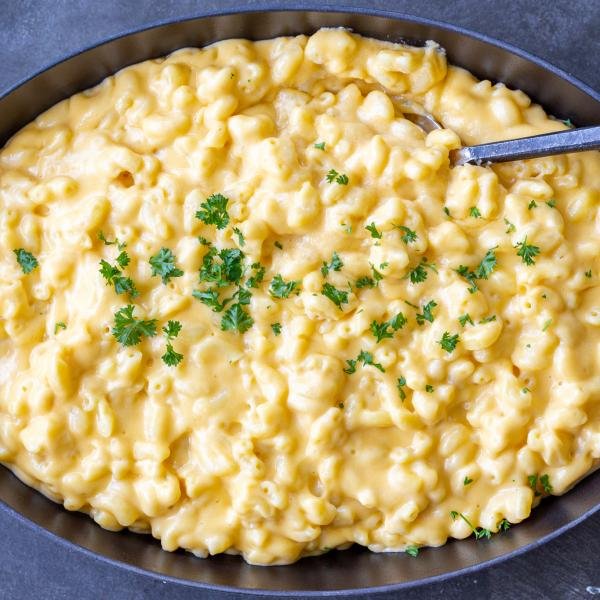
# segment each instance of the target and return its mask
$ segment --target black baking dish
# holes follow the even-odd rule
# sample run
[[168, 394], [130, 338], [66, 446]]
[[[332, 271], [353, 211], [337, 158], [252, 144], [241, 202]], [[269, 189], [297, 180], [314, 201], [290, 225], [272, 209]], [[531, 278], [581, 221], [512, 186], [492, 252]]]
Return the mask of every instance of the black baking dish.
[[[563, 497], [546, 499], [530, 519], [488, 542], [477, 542], [473, 539], [450, 543], [440, 549], [423, 549], [417, 561], [402, 553], [376, 554], [357, 548], [304, 559], [293, 565], [278, 567], [259, 567], [248, 565], [239, 557], [222, 555], [203, 560], [184, 552], [166, 553], [153, 538], [127, 532], [115, 533], [104, 531], [85, 515], [69, 512], [23, 484], [6, 469], [0, 467], [0, 508], [35, 528], [39, 535], [54, 535], [67, 544], [75, 544], [84, 552], [121, 567], [201, 588], [268, 593], [275, 595], [362, 593], [380, 590], [397, 590], [475, 570], [515, 555], [545, 542], [584, 519], [600, 508], [600, 472], [589, 476]], [[223, 39], [237, 37], [256, 39], [313, 32], [320, 27], [344, 26], [364, 35], [392, 41], [405, 41], [420, 44], [431, 38], [445, 48], [451, 63], [464, 67], [481, 79], [505, 82], [509, 87], [522, 89], [550, 113], [560, 118], [569, 118], [578, 126], [595, 125], [600, 122], [600, 94], [556, 68], [513, 47], [455, 27], [386, 11], [331, 8], [301, 3], [298, 10], [270, 10], [239, 12], [227, 14], [200, 14], [197, 18], [160, 24], [141, 31], [128, 32], [77, 54], [41, 71], [7, 92], [0, 100], [0, 147], [20, 128], [55, 103], [95, 84], [125, 66], [162, 55], [186, 46], [202, 46]]]

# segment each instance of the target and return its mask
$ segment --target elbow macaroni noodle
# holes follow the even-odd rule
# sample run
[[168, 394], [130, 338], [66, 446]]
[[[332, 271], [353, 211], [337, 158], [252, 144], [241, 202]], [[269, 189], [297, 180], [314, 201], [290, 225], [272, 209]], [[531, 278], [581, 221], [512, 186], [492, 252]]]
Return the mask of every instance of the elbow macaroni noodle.
[[[168, 551], [182, 547], [201, 557], [222, 552], [241, 553], [251, 564], [279, 564], [356, 542], [376, 551], [395, 551], [469, 536], [469, 524], [449, 512], [463, 513], [473, 526], [497, 531], [502, 518], [514, 524], [526, 518], [544, 494], [528, 478], [547, 474], [554, 494], [562, 494], [600, 462], [600, 229], [598, 152], [493, 165], [449, 168], [448, 151], [460, 145], [537, 134], [565, 128], [521, 92], [480, 80], [448, 63], [435, 43], [418, 48], [372, 40], [336, 28], [303, 36], [256, 42], [230, 40], [134, 65], [50, 109], [12, 138], [0, 155], [0, 460], [23, 480], [70, 510], [86, 511], [101, 527], [152, 533]], [[266, 267], [265, 281], [253, 290], [248, 310], [255, 323], [245, 334], [220, 330], [219, 316], [192, 296], [205, 250], [198, 235], [220, 248], [237, 248]], [[131, 301], [139, 318], [178, 319], [184, 326], [172, 346], [185, 357], [172, 368], [161, 361], [165, 340], [160, 334], [125, 348], [112, 337], [113, 314], [129, 302], [98, 274], [99, 260], [114, 261], [116, 249], [98, 240], [99, 230], [126, 242], [131, 262], [126, 268], [141, 293]], [[228, 197], [229, 225], [220, 230], [194, 217], [202, 202], [216, 192]], [[426, 134], [401, 114], [399, 96], [424, 105], [446, 128]], [[166, 284], [152, 276], [148, 258], [164, 246], [172, 250], [183, 273]], [[489, 276], [470, 281], [456, 272], [464, 264], [473, 269], [492, 248], [498, 263]], [[389, 320], [401, 311], [408, 323], [377, 343], [369, 324]], [[275, 299], [267, 291], [274, 275], [300, 282], [297, 295]], [[40, 263], [30, 274], [22, 273], [12, 250], [29, 250]], [[348, 294], [340, 308], [320, 292], [325, 281]], [[516, 255], [524, 238], [540, 250], [532, 266]], [[406, 276], [426, 255], [426, 280], [416, 283]], [[324, 276], [319, 269], [336, 251], [344, 266]], [[439, 342], [445, 331], [460, 338], [449, 352]], [[428, 301], [434, 300], [433, 320], [416, 321]], [[349, 178], [346, 184], [326, 181], [331, 168]], [[400, 224], [417, 234], [413, 242], [403, 242]], [[354, 283], [365, 275], [376, 279], [362, 288]], [[244, 236], [243, 249], [231, 227]], [[372, 223], [380, 239], [364, 228]], [[280, 322], [280, 336], [270, 326]]]

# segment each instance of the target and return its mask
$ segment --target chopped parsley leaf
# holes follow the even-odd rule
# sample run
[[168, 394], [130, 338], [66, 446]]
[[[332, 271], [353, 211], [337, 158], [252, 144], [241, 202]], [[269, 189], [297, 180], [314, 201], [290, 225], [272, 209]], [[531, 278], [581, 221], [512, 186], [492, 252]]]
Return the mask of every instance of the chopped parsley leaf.
[[515, 225], [508, 220], [509, 219], [504, 218], [504, 221], [507, 226], [507, 228], [505, 232], [507, 234], [509, 234], [515, 231], [516, 231], [516, 229]]
[[457, 319], [462, 327], [465, 327], [466, 323], [468, 323], [472, 325], [474, 325], [474, 323], [472, 319], [468, 313], [466, 313], [461, 316]]
[[532, 474], [534, 475], [530, 475], [527, 477], [529, 486], [531, 487], [531, 489], [535, 491], [537, 487], [538, 475], [536, 474]]
[[460, 266], [456, 269], [456, 273], [463, 277], [470, 285], [468, 291], [472, 294], [478, 291], [478, 287], [476, 283], [477, 278], [475, 272], [469, 270], [468, 266], [462, 265], [458, 265]]
[[235, 227], [233, 228], [233, 232], [237, 237], [239, 246], [242, 247], [245, 245], [245, 239], [243, 234], [239, 228]]
[[394, 225], [394, 227], [398, 229], [402, 232], [401, 236], [401, 240], [407, 245], [416, 241], [418, 237], [416, 232], [407, 227], [403, 225]]
[[263, 281], [266, 270], [259, 262], [256, 262], [251, 265], [251, 269], [253, 269], [254, 273], [251, 277], [249, 277], [246, 283], [249, 288], [257, 288], [262, 281]]
[[175, 351], [171, 342], [167, 340], [166, 347], [166, 351], [161, 357], [164, 363], [169, 366], [175, 366], [179, 364], [183, 359], [183, 355]]
[[587, 271], [586, 270], [584, 274], [586, 278], [592, 278], [592, 271], [591, 269]]
[[114, 326], [112, 329], [112, 335], [116, 338], [118, 342], [125, 346], [131, 346], [139, 343], [142, 337], [152, 337], [156, 335], [156, 319], [146, 320], [136, 318], [133, 314], [135, 306], [130, 304], [117, 311], [114, 315]]
[[[376, 284], [383, 279], [383, 275], [378, 271], [376, 270], [374, 264], [370, 263], [373, 279], [375, 280]], [[383, 263], [380, 265], [380, 269], [384, 269], [387, 265], [387, 263]]]
[[60, 321], [55, 323], [54, 333], [55, 335], [57, 334], [59, 329], [61, 329], [65, 330], [67, 326], [66, 325], [64, 322]]
[[160, 276], [163, 284], [167, 284], [170, 282], [171, 278], [184, 276], [184, 272], [176, 266], [176, 258], [172, 251], [166, 247], [162, 247], [158, 252], [149, 259], [149, 263], [151, 267], [151, 276]]
[[321, 294], [325, 296], [329, 299], [342, 311], [342, 304], [348, 303], [348, 292], [343, 290], [339, 290], [329, 283], [325, 282], [322, 287]]
[[16, 259], [22, 270], [23, 274], [28, 274], [34, 270], [39, 265], [38, 261], [35, 256], [31, 253], [21, 248], [13, 250], [16, 257]]
[[401, 401], [404, 401], [406, 398], [406, 394], [403, 388], [406, 386], [406, 380], [404, 376], [402, 376], [397, 379], [397, 381], [396, 385]]
[[277, 322], [272, 324], [271, 323], [271, 328], [275, 336], [279, 336], [281, 334], [282, 328], [281, 323]]
[[466, 280], [470, 285], [468, 289], [469, 293], [474, 293], [479, 289], [476, 282], [477, 279], [488, 279], [489, 275], [494, 271], [497, 265], [497, 260], [494, 247], [487, 251], [484, 257], [474, 271], [471, 271], [466, 265], [460, 265], [455, 271]]
[[269, 287], [269, 292], [273, 298], [288, 298], [292, 292], [299, 293], [299, 289], [300, 281], [285, 281], [279, 273], [273, 279]]
[[528, 205], [528, 210], [530, 210], [537, 207], [538, 206], [536, 202], [532, 199]]
[[496, 315], [490, 315], [492, 316], [486, 317], [484, 318], [479, 321], [478, 324], [485, 324], [491, 322], [496, 321]]
[[343, 266], [343, 263], [336, 251], [333, 254], [330, 263], [322, 262], [321, 272], [324, 277], [326, 277], [330, 271], [334, 271], [339, 272]]
[[475, 276], [479, 279], [488, 279], [489, 275], [494, 271], [497, 265], [497, 261], [495, 253], [495, 247], [488, 250], [478, 266], [475, 271]]
[[344, 372], [348, 374], [352, 374], [356, 371], [356, 367], [358, 363], [362, 363], [363, 367], [368, 365], [372, 366], [376, 368], [382, 372], [386, 372], [384, 368], [380, 363], [373, 363], [373, 355], [369, 352], [361, 350], [359, 354], [356, 359], [346, 360], [348, 367], [344, 369]]
[[193, 290], [192, 293], [193, 297], [199, 300], [204, 304], [209, 307], [215, 312], [222, 312], [226, 305], [231, 299], [226, 299], [222, 302], [220, 302], [219, 297], [219, 293], [216, 288], [211, 288], [203, 291], [199, 290]]
[[[200, 282], [215, 282], [219, 288], [232, 284], [238, 284], [243, 274], [243, 265], [244, 253], [240, 250], [236, 248], [225, 248], [219, 251], [214, 247], [211, 246], [208, 252], [204, 255], [199, 275]], [[215, 260], [220, 259], [220, 263]]]
[[102, 231], [98, 231], [98, 239], [102, 241], [105, 245], [117, 245], [118, 250], [122, 250], [127, 246], [126, 242], [120, 242], [116, 237], [114, 241], [111, 241], [107, 239]]
[[428, 273], [426, 269], [428, 268], [437, 273], [436, 265], [432, 263], [428, 263], [426, 257], [422, 257], [421, 262], [404, 277], [410, 279], [411, 283], [415, 284], [423, 282], [427, 279]]
[[467, 476], [466, 475], [463, 481], [463, 485], [466, 486], [475, 481]]
[[541, 476], [539, 480], [542, 486], [543, 490], [546, 494], [550, 494], [553, 492], [553, 488], [550, 482], [549, 474], [545, 474]]
[[125, 293], [129, 294], [130, 298], [134, 298], [138, 296], [139, 292], [131, 278], [123, 276], [121, 270], [117, 267], [112, 265], [103, 259], [101, 259], [99, 272], [105, 279], [108, 285], [113, 285], [116, 293], [119, 294]]
[[552, 199], [546, 202], [547, 206], [551, 208], [555, 208], [556, 206], [556, 200], [557, 199], [553, 198]]
[[208, 225], [215, 225], [219, 230], [225, 228], [229, 222], [229, 216], [227, 210], [227, 206], [229, 199], [220, 193], [210, 195], [200, 206], [200, 210], [196, 212], [196, 217]]
[[476, 206], [474, 206], [469, 209], [469, 215], [474, 218], [481, 218], [481, 214], [479, 210]]
[[516, 255], [521, 257], [523, 263], [530, 266], [535, 264], [534, 257], [540, 254], [540, 248], [536, 246], [527, 243], [527, 235], [523, 241], [516, 244], [514, 248], [519, 248]]
[[325, 149], [325, 142], [314, 143], [314, 148], [324, 151]]
[[443, 209], [444, 213], [450, 218], [451, 218], [451, 215], [449, 210], [447, 206], [444, 206]]
[[116, 261], [119, 265], [121, 268], [125, 268], [130, 262], [130, 258], [127, 252], [125, 251], [121, 251], [119, 255], [117, 256]]
[[331, 168], [326, 176], [327, 183], [333, 183], [334, 181], [340, 185], [346, 185], [349, 183], [349, 179], [347, 175], [338, 173], [335, 169]]
[[449, 332], [445, 331], [442, 337], [438, 342], [443, 350], [444, 350], [448, 353], [452, 353], [455, 349], [460, 340], [459, 335], [457, 334], [451, 336]]
[[509, 530], [511, 526], [511, 524], [508, 520], [504, 518], [497, 525], [497, 530], [505, 532]]
[[374, 222], [372, 222], [372, 223], [364, 227], [370, 232], [372, 238], [378, 239], [382, 239], [382, 234], [377, 228]]
[[425, 321], [432, 323], [434, 322], [433, 309], [438, 305], [434, 300], [430, 300], [423, 308], [423, 313], [417, 313], [416, 318], [418, 324], [423, 325]]
[[166, 337], [167, 342], [166, 347], [166, 352], [160, 358], [169, 366], [175, 366], [183, 360], [183, 355], [175, 351], [172, 345], [171, 340], [177, 337], [181, 330], [182, 326], [181, 322], [173, 320], [169, 320], [166, 326], [163, 327], [162, 330]]
[[425, 387], [425, 391], [428, 393], [433, 393], [434, 391], [434, 387], [430, 384], [426, 384]]
[[379, 323], [375, 320], [372, 321], [370, 325], [370, 329], [373, 335], [376, 339], [378, 343], [387, 338], [393, 338], [393, 334], [404, 326], [407, 321], [403, 313], [400, 312], [388, 321]]
[[101, 258], [99, 273], [107, 280], [107, 284], [111, 284], [114, 278], [122, 273], [118, 267], [113, 266], [105, 260]]
[[549, 328], [552, 323], [552, 319], [548, 319], [544, 324], [542, 328], [542, 332], [543, 330], [544, 332]]
[[365, 287], [372, 288], [376, 286], [376, 284], [375, 280], [371, 277], [367, 276], [363, 276], [356, 281], [355, 286], [356, 288], [360, 289]]
[[468, 518], [463, 514], [456, 511], [451, 511], [450, 515], [453, 521], [459, 517], [467, 524], [474, 534], [476, 541], [483, 538], [490, 539], [491, 537], [491, 531], [487, 529], [479, 527], [474, 527]]
[[139, 293], [132, 279], [128, 277], [118, 276], [113, 278], [114, 289], [117, 294], [126, 293], [132, 298], [138, 297]]
[[283, 246], [280, 241], [275, 241], [274, 244], [278, 249], [283, 250]]
[[250, 315], [243, 309], [241, 303], [237, 303], [228, 308], [225, 312], [221, 320], [221, 329], [224, 331], [237, 331], [240, 333], [245, 333], [253, 325], [254, 321]]
[[410, 545], [405, 548], [404, 552], [410, 556], [414, 558], [418, 556], [419, 552], [419, 548], [415, 545]]

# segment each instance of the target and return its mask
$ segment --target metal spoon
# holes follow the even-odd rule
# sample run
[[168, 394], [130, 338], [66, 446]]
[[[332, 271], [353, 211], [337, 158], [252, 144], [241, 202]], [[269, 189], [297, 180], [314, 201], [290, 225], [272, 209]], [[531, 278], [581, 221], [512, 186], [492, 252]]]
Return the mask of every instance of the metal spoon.
[[[600, 126], [586, 127], [516, 139], [463, 147], [459, 149], [451, 150], [449, 156], [451, 166], [494, 163], [574, 152], [600, 149]], [[427, 132], [444, 127], [430, 114], [423, 109], [403, 100], [402, 105], [403, 116]]]

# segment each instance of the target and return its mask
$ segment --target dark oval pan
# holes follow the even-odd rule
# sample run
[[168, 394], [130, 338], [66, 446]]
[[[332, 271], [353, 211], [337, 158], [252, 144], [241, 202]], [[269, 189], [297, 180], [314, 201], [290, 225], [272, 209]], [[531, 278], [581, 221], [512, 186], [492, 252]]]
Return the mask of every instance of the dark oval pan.
[[[600, 472], [592, 475], [563, 497], [547, 499], [527, 521], [488, 541], [454, 541], [441, 548], [423, 550], [417, 560], [402, 554], [373, 554], [359, 547], [304, 559], [294, 565], [268, 568], [251, 566], [234, 556], [219, 556], [203, 560], [184, 552], [166, 553], [153, 538], [127, 532], [113, 533], [102, 530], [88, 516], [68, 512], [20, 482], [6, 469], [0, 468], [0, 508], [37, 530], [40, 535], [55, 535], [65, 544], [75, 544], [84, 552], [120, 567], [201, 588], [269, 593], [274, 595], [362, 593], [380, 590], [398, 590], [472, 571], [516, 555], [545, 542], [581, 521], [600, 508]], [[405, 40], [418, 44], [432, 38], [446, 48], [450, 62], [465, 67], [481, 79], [488, 78], [523, 90], [558, 118], [570, 118], [579, 126], [600, 124], [600, 95], [562, 71], [509, 45], [455, 27], [386, 11], [331, 8], [301, 3], [302, 10], [269, 10], [223, 14], [204, 13], [193, 19], [159, 24], [144, 30], [125, 33], [49, 67], [16, 86], [0, 99], [0, 146], [20, 128], [56, 102], [96, 84], [122, 67], [150, 58], [159, 57], [181, 47], [205, 45], [218, 40], [234, 37], [257, 39], [311, 32], [323, 26], [345, 26], [365, 35], [393, 41]]]

